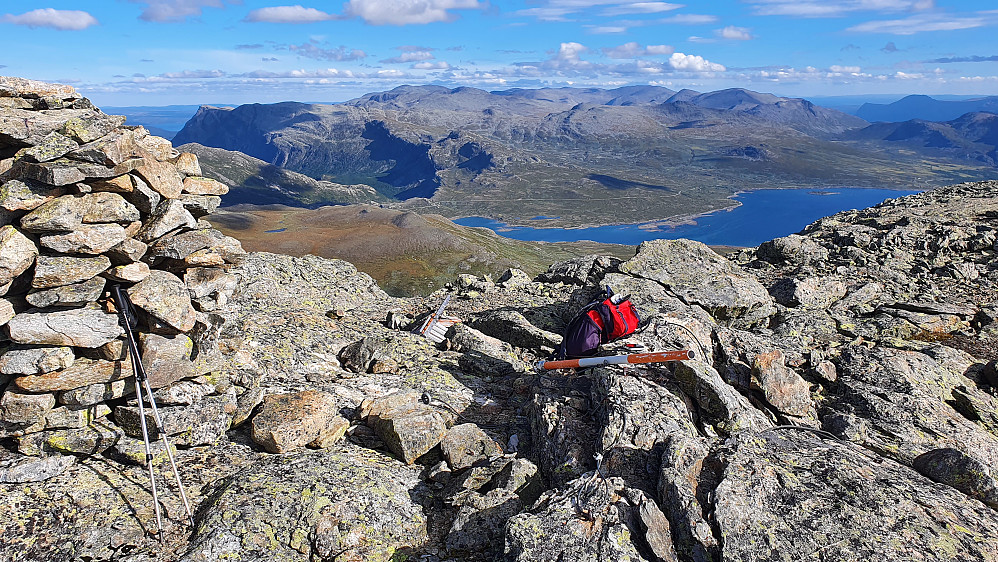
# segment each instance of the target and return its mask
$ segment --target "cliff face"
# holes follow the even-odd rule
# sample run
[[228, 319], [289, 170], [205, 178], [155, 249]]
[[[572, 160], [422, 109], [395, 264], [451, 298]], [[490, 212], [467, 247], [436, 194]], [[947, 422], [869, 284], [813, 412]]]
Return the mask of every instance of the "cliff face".
[[[89, 454], [27, 449], [18, 435], [1, 442], [0, 551], [5, 559], [164, 560], [698, 560], [998, 560], [998, 374], [994, 368], [998, 343], [998, 181], [953, 186], [822, 219], [801, 232], [725, 259], [699, 243], [682, 240], [645, 243], [629, 261], [593, 256], [557, 263], [534, 280], [513, 269], [497, 282], [467, 275], [426, 299], [392, 299], [347, 262], [253, 252], [225, 271], [236, 278], [231, 296], [208, 314], [220, 359], [200, 381], [178, 381], [160, 391], [174, 400], [166, 431], [175, 438], [180, 473], [195, 508], [195, 528], [189, 529], [175, 488], [159, 488], [167, 521], [164, 546], [144, 533], [155, 528], [147, 471], [105, 441]], [[602, 284], [631, 295], [644, 321], [634, 340], [656, 350], [691, 348], [698, 359], [681, 363], [537, 374], [528, 366], [551, 353], [567, 320]], [[407, 331], [448, 294], [453, 296], [446, 313], [462, 318], [439, 346]], [[123, 395], [101, 422], [110, 428], [126, 423], [129, 397]], [[157, 448], [153, 461], [157, 476], [169, 472]], [[207, 432], [220, 418], [225, 431]]]

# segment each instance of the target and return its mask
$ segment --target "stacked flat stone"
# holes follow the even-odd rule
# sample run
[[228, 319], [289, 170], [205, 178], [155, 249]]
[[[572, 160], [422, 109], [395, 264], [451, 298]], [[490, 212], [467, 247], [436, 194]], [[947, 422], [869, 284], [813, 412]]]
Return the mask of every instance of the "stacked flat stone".
[[235, 287], [235, 277], [225, 271], [245, 254], [237, 240], [223, 235], [201, 219], [216, 208], [229, 187], [202, 176], [196, 155], [178, 153], [168, 140], [151, 135], [142, 127], [125, 126], [125, 117], [104, 114], [71, 87], [0, 76], [0, 321], [6, 341], [0, 348], [0, 440], [10, 440], [22, 454], [44, 456], [55, 453], [96, 454], [115, 447], [127, 457], [136, 457], [140, 435], [133, 385], [132, 368], [123, 329], [110, 296], [112, 284], [121, 284], [134, 304], [141, 323], [137, 330], [142, 360], [163, 411], [166, 430], [180, 446], [209, 443], [228, 428], [235, 405], [235, 390], [215, 382], [217, 344], [213, 336], [222, 321], [211, 312], [223, 306]]

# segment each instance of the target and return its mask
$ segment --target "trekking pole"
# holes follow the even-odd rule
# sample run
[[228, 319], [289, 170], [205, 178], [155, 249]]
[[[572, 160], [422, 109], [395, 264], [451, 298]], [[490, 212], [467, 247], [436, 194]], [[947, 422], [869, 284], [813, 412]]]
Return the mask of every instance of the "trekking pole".
[[670, 351], [641, 353], [611, 356], [589, 357], [574, 359], [547, 361], [539, 361], [535, 366], [535, 370], [540, 371], [573, 368], [580, 368], [605, 365], [642, 364], [689, 360], [694, 358], [694, 352], [690, 350]]
[[134, 334], [131, 329], [138, 324], [130, 301], [119, 284], [115, 284], [111, 290], [124, 325], [135, 381], [135, 390], [138, 404], [140, 424], [143, 435], [146, 463], [149, 470], [151, 486], [157, 523], [157, 538], [163, 543], [162, 521], [153, 467], [151, 450], [141, 388], [145, 389], [156, 425], [157, 430], [166, 450], [190, 524], [194, 526], [193, 516], [166, 433], [162, 419], [159, 413], [147, 375], [142, 364]]

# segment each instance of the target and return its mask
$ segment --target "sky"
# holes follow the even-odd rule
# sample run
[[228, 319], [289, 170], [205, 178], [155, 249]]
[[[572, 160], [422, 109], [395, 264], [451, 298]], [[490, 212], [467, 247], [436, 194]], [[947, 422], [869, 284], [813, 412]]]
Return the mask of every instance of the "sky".
[[357, 0], [290, 4], [275, 0], [108, 0], [27, 2], [0, 0], [0, 74], [70, 84], [99, 105], [124, 106], [219, 103], [337, 102], [406, 84], [435, 84], [451, 87], [469, 86], [489, 90], [566, 86], [606, 88], [642, 84], [707, 91], [738, 87], [785, 96], [807, 97], [879, 94], [998, 95], [998, 5], [992, 0], [703, 0], [680, 2], [613, 0]]

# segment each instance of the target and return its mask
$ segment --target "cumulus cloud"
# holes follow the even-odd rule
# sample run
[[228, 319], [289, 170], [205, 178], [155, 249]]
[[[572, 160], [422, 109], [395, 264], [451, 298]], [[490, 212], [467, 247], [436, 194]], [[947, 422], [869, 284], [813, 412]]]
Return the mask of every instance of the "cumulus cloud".
[[561, 43], [556, 57], [559, 60], [576, 63], [580, 62], [580, 58], [582, 54], [589, 51], [589, 49], [580, 43], [574, 42], [569, 42], [565, 43]]
[[711, 62], [698, 55], [689, 55], [677, 52], [672, 54], [668, 61], [669, 66], [676, 70], [695, 72], [701, 73], [704, 72], [723, 72], [727, 69], [723, 65]]
[[314, 8], [306, 8], [300, 5], [284, 6], [268, 7], [252, 10], [243, 20], [249, 22], [287, 23], [296, 24], [312, 23], [338, 19], [342, 16], [327, 13]]
[[357, 49], [352, 49], [342, 46], [330, 49], [322, 48], [317, 41], [310, 41], [300, 45], [293, 45], [287, 46], [288, 51], [303, 57], [319, 60], [346, 61], [360, 60], [368, 56], [363, 50]]
[[81, 30], [99, 24], [98, 20], [87, 12], [76, 10], [58, 10], [50, 8], [31, 10], [21, 15], [6, 14], [0, 20], [4, 22], [33, 28], [46, 27], [62, 30]]
[[671, 55], [674, 51], [674, 47], [667, 45], [649, 45], [643, 48], [638, 42], [629, 42], [619, 46], [610, 48], [603, 48], [602, 51], [607, 57], [615, 59], [627, 59], [647, 56], [662, 55]]
[[487, 3], [481, 3], [477, 0], [349, 0], [344, 6], [344, 10], [347, 15], [359, 17], [369, 24], [376, 25], [395, 25], [426, 24], [436, 22], [448, 22], [458, 18], [451, 10], [472, 9], [483, 9], [487, 7]]
[[145, 21], [156, 22], [182, 22], [191, 17], [197, 17], [201, 15], [204, 7], [224, 8], [223, 0], [129, 0], [130, 2], [145, 5], [144, 9], [139, 18]]

